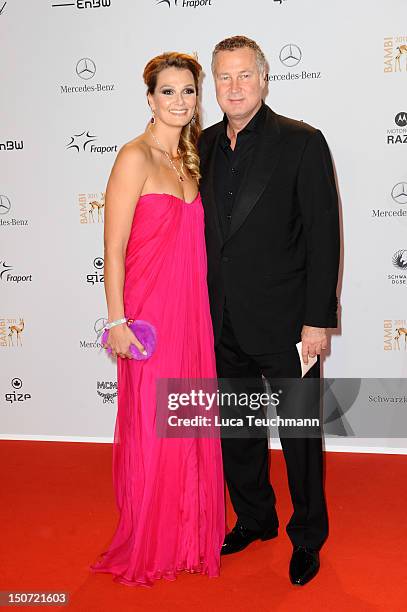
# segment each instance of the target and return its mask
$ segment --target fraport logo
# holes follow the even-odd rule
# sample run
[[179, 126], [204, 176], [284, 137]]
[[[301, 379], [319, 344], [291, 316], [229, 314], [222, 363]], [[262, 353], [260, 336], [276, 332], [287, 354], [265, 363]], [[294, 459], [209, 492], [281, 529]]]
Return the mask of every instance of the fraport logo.
[[90, 134], [90, 132], [86, 130], [78, 134], [75, 134], [70, 137], [70, 141], [67, 143], [66, 148], [74, 150], [78, 153], [82, 152], [86, 152], [103, 154], [109, 152], [117, 152], [118, 145], [102, 145], [102, 146], [95, 144], [96, 139], [97, 141], [97, 136]]
[[169, 8], [175, 7], [180, 8], [195, 8], [212, 6], [212, 0], [156, 0], [156, 5], [161, 5], [166, 6]]

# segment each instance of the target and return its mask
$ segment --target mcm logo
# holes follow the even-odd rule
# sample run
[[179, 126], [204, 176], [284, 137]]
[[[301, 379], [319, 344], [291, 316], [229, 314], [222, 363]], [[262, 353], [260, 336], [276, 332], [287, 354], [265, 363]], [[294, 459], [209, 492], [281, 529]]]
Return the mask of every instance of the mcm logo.
[[117, 395], [117, 382], [109, 381], [97, 381], [97, 394], [103, 398], [103, 403], [114, 403], [114, 399]]

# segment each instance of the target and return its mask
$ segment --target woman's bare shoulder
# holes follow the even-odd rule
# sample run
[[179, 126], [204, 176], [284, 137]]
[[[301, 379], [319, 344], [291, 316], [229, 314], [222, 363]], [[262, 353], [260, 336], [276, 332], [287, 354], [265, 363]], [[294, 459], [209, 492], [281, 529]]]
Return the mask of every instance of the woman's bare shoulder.
[[140, 163], [145, 164], [151, 162], [152, 158], [151, 152], [151, 148], [147, 143], [145, 134], [142, 134], [123, 145], [119, 151], [117, 158], [119, 160], [125, 162], [127, 161], [133, 164], [136, 163]]

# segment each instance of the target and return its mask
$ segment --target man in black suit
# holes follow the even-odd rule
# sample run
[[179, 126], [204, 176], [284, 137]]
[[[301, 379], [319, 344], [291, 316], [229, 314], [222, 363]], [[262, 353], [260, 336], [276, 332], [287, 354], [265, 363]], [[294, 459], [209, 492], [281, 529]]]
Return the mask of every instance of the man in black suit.
[[[208, 283], [214, 332], [218, 374], [219, 378], [240, 379], [257, 377], [274, 378], [301, 378], [301, 364], [296, 345], [301, 340], [304, 363], [327, 348], [327, 329], [337, 325], [337, 305], [336, 290], [339, 260], [338, 200], [331, 157], [323, 133], [309, 125], [276, 114], [264, 103], [266, 62], [264, 54], [255, 42], [241, 35], [223, 40], [215, 47], [212, 66], [218, 102], [224, 113], [223, 121], [203, 131], [200, 143], [202, 181], [201, 190], [204, 205], [208, 264]], [[294, 547], [289, 570], [291, 583], [303, 585], [317, 574], [319, 567], [319, 551], [328, 534], [328, 520], [323, 488], [323, 458], [321, 437], [282, 437], [280, 433], [294, 511], [286, 529]], [[268, 443], [266, 437], [222, 438], [225, 476], [232, 502], [238, 518], [236, 525], [225, 539], [221, 554], [230, 554], [241, 550], [256, 539], [267, 540], [276, 536], [278, 527], [274, 493], [268, 475]], [[319, 371], [319, 357], [315, 367]]]

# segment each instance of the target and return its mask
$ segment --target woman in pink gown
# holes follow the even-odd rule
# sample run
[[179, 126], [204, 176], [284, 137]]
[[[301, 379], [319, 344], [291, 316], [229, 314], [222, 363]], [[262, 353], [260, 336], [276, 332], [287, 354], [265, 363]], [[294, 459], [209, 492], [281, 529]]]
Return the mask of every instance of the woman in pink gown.
[[[202, 202], [197, 187], [200, 166], [195, 145], [200, 131], [197, 95], [200, 66], [192, 56], [176, 53], [168, 53], [151, 60], [143, 71], [153, 118], [145, 133], [123, 147], [117, 157], [107, 187], [105, 221], [105, 284], [109, 322], [117, 323], [110, 329], [107, 344], [118, 358], [118, 407], [113, 446], [113, 481], [119, 520], [109, 547], [90, 569], [95, 572], [108, 572], [123, 584], [151, 586], [158, 578], [174, 579], [182, 570], [214, 576], [219, 576], [221, 548], [225, 533], [224, 490], [220, 440], [215, 436], [173, 438], [158, 437], [156, 431], [156, 380], [166, 378], [191, 379], [216, 378], [212, 330], [206, 282], [206, 259]], [[157, 348], [148, 360], [131, 360], [130, 343], [144, 349], [126, 323], [118, 323], [123, 318], [148, 321], [157, 329]]]

